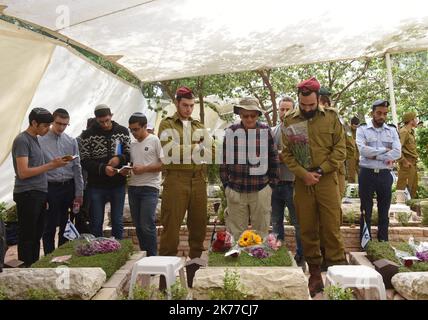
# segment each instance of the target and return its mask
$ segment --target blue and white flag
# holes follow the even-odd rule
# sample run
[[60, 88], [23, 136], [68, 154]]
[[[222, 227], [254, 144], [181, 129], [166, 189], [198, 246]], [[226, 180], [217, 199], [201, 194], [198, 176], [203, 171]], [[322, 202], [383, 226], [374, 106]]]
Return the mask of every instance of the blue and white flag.
[[73, 223], [68, 219], [63, 236], [69, 240], [73, 240], [79, 238], [80, 236], [80, 235]]
[[364, 222], [363, 230], [362, 232], [361, 247], [364, 249], [369, 241], [370, 241], [370, 234], [366, 221], [366, 217], [364, 213], [362, 213]]
[[118, 155], [122, 155], [122, 145], [119, 139], [116, 139], [115, 142], [115, 153], [116, 157]]

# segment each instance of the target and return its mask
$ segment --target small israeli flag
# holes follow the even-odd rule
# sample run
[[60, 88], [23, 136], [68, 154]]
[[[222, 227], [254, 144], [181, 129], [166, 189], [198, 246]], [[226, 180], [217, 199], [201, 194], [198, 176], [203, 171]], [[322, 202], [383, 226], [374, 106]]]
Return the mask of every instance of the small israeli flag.
[[362, 213], [363, 217], [364, 223], [361, 242], [361, 247], [364, 249], [369, 241], [370, 241], [370, 233], [367, 226], [365, 213], [364, 212]]
[[115, 155], [122, 155], [122, 145], [120, 139], [116, 139], [115, 142]]
[[80, 235], [73, 223], [68, 219], [63, 236], [69, 240], [73, 240], [79, 238], [80, 236]]

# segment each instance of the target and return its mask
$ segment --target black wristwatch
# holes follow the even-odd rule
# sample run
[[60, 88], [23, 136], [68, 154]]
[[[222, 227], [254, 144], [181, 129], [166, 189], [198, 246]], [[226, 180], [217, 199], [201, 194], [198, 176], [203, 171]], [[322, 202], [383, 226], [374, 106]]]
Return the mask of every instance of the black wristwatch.
[[325, 174], [324, 173], [321, 167], [317, 167], [315, 171], [317, 173], [321, 175]]

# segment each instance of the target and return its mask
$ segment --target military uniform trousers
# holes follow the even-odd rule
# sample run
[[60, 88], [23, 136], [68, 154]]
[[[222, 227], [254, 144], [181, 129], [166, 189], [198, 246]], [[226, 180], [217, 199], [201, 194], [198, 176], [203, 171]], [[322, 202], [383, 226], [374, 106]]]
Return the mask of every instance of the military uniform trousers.
[[405, 158], [411, 163], [410, 167], [404, 167], [401, 163], [400, 165], [398, 173], [397, 190], [404, 190], [407, 186], [409, 190], [412, 198], [416, 198], [417, 194], [418, 184], [417, 161], [417, 159], [413, 158]]
[[189, 256], [191, 259], [199, 257], [205, 249], [203, 243], [205, 239], [207, 222], [207, 201], [206, 182], [204, 174], [202, 170], [193, 170], [168, 170], [163, 185], [161, 209], [161, 221], [163, 228], [160, 239], [159, 255], [164, 256], [176, 256], [179, 243], [179, 233], [181, 225], [187, 210], [187, 224], [189, 237], [188, 240], [190, 249]]
[[346, 160], [347, 166], [347, 179], [348, 183], [356, 183], [356, 178], [358, 175], [359, 169], [358, 160], [356, 159], [348, 159]]
[[298, 218], [301, 229], [301, 237], [305, 259], [310, 264], [315, 264], [320, 265], [322, 260], [320, 248], [320, 227], [322, 224], [322, 239], [325, 250], [325, 261], [327, 265], [342, 264], [346, 263], [343, 241], [340, 231], [340, 221], [341, 209], [337, 173], [334, 172], [323, 175], [320, 179], [319, 183], [313, 186], [306, 186], [301, 179], [296, 179], [294, 200]]

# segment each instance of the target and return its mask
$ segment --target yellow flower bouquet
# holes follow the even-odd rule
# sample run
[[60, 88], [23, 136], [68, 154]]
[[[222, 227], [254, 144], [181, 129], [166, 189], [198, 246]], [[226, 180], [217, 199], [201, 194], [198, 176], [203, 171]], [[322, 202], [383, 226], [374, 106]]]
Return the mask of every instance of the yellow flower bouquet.
[[255, 231], [251, 230], [247, 230], [245, 231], [244, 231], [239, 239], [238, 243], [240, 247], [245, 247], [257, 245], [261, 244], [263, 241], [260, 235], [258, 235]]

